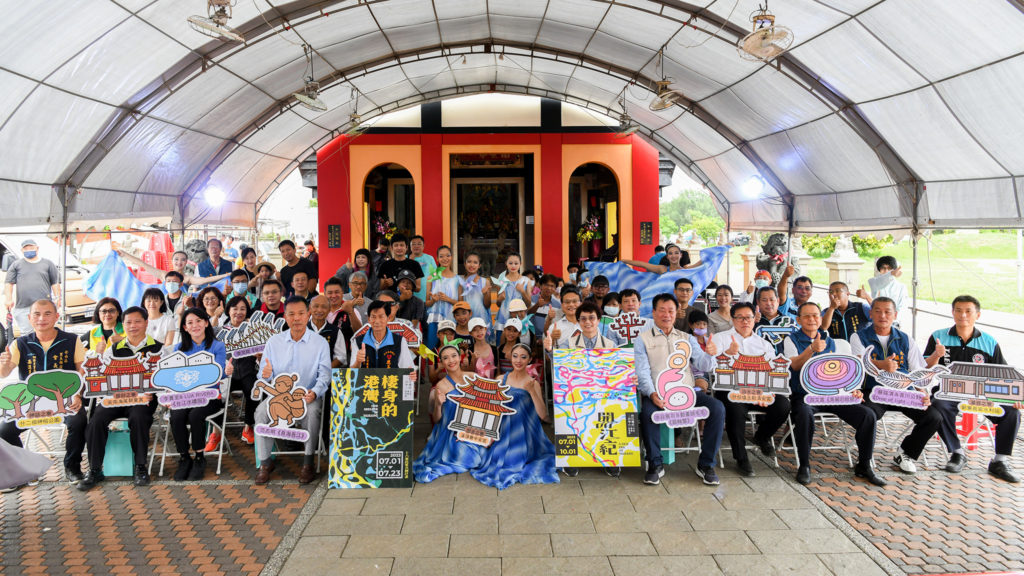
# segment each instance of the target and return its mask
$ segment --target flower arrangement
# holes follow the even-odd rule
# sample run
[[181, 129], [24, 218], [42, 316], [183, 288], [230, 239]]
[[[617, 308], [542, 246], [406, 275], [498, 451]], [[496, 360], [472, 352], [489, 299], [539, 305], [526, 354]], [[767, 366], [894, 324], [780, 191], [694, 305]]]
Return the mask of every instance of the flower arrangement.
[[373, 221], [374, 230], [379, 234], [390, 240], [398, 228], [386, 218], [382, 216], [376, 216]]
[[601, 232], [601, 223], [599, 217], [595, 215], [589, 217], [580, 227], [576, 233], [576, 239], [580, 242], [588, 242], [592, 240], [604, 238]]

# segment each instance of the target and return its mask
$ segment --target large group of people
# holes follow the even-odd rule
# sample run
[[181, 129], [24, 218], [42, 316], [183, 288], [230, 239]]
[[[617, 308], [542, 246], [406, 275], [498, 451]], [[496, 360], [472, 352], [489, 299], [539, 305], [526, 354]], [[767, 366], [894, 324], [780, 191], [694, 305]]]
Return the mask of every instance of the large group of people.
[[[737, 470], [753, 476], [745, 433], [751, 409], [761, 413], [752, 442], [765, 457], [775, 456], [774, 436], [792, 419], [800, 484], [811, 482], [811, 447], [817, 413], [828, 412], [853, 427], [859, 456], [854, 473], [875, 485], [886, 485], [873, 461], [877, 422], [889, 411], [900, 411], [914, 422], [891, 465], [911, 475], [927, 443], [937, 434], [951, 455], [944, 469], [959, 473], [967, 459], [956, 432], [957, 404], [933, 398], [923, 411], [880, 404], [869, 399], [874, 380], [867, 377], [854, 405], [810, 405], [797, 374], [816, 355], [834, 352], [861, 354], [871, 345], [871, 362], [882, 372], [905, 372], [956, 361], [1004, 363], [996, 340], [974, 327], [982, 305], [970, 295], [952, 301], [954, 327], [931, 334], [923, 352], [898, 323], [898, 289], [889, 282], [873, 295], [858, 289], [862, 301], [851, 301], [849, 287], [839, 281], [830, 284], [826, 309], [811, 301], [813, 282], [788, 268], [774, 287], [768, 274], [759, 274], [738, 297], [729, 285], [713, 285], [703, 304], [696, 304], [694, 281], [684, 276], [676, 279], [673, 292], [654, 296], [650, 313], [627, 338], [608, 327], [621, 313], [639, 314], [642, 296], [634, 289], [613, 290], [605, 276], [590, 276], [579, 262], [569, 265], [566, 278], [524, 267], [520, 254], [506, 254], [500, 277], [481, 276], [481, 255], [469, 251], [458, 266], [448, 245], [424, 255], [424, 237], [396, 234], [372, 252], [363, 248], [322, 284], [314, 244], [307, 242], [304, 257], [291, 239], [280, 241], [281, 267], [258, 261], [253, 248], [236, 249], [215, 238], [207, 243], [208, 257], [189, 273], [186, 253], [175, 252], [168, 271], [159, 271], [163, 284], [146, 290], [140, 302], [120, 302], [111, 296], [97, 301], [92, 328], [79, 337], [57, 328], [60, 290], [51, 269], [27, 240], [4, 294], [24, 334], [0, 353], [0, 376], [58, 368], [81, 371], [87, 353], [116, 358], [161, 351], [210, 352], [233, 389], [244, 392], [242, 442], [256, 445], [256, 484], [268, 483], [274, 470], [274, 439], [254, 436], [255, 427], [270, 420], [265, 404], [251, 397], [257, 380], [297, 372], [306, 389], [307, 414], [298, 425], [309, 432], [298, 481], [308, 484], [317, 476], [312, 461], [321, 442], [327, 441], [331, 369], [343, 367], [412, 369], [411, 380], [418, 383], [418, 362], [400, 335], [388, 329], [396, 318], [417, 328], [437, 357], [422, 375], [431, 388], [426, 400], [434, 430], [412, 468], [416, 481], [429, 482], [444, 474], [468, 472], [482, 482], [502, 489], [515, 483], [557, 482], [559, 471], [573, 477], [579, 470], [555, 467], [554, 448], [542, 428], [549, 411], [541, 382], [550, 376], [542, 359], [556, 348], [633, 348], [640, 434], [646, 456], [644, 482], [657, 485], [664, 473], [660, 427], [652, 416], [667, 405], [655, 386], [678, 342], [687, 342], [691, 357], [681, 377], [694, 391], [696, 406], [707, 408], [696, 472], [706, 485], [719, 484], [715, 460], [726, 435]], [[116, 418], [128, 418], [137, 485], [150, 483], [147, 465], [150, 430], [160, 399], [151, 394], [142, 405], [111, 408], [74, 398], [76, 412], [66, 417], [65, 477], [84, 491], [104, 480], [102, 465], [108, 426]], [[781, 355], [790, 359], [792, 394], [762, 405], [738, 403], [712, 388], [716, 355]], [[503, 419], [500, 440], [487, 446], [461, 441], [448, 426], [456, 412], [456, 388], [475, 376], [500, 380], [516, 413]], [[209, 421], [228, 399], [220, 396], [203, 407], [170, 409], [167, 421], [178, 452], [177, 482], [204, 479], [207, 453], [218, 450], [224, 433]], [[230, 358], [219, 335], [241, 325], [256, 311], [284, 320], [284, 331], [272, 337], [259, 357]], [[990, 418], [996, 427], [996, 453], [988, 468], [993, 476], [1011, 482], [1020, 481], [1008, 461], [1020, 423], [1019, 405], [1004, 407], [1004, 416]], [[693, 267], [683, 250], [670, 245], [657, 262], [624, 261], [658, 275]], [[2, 441], [21, 447], [20, 432], [12, 421], [0, 427]], [[790, 327], [782, 339], [760, 336], [760, 326]], [[896, 262], [882, 258], [879, 273], [892, 275]], [[83, 451], [88, 447], [89, 465], [82, 473]]]

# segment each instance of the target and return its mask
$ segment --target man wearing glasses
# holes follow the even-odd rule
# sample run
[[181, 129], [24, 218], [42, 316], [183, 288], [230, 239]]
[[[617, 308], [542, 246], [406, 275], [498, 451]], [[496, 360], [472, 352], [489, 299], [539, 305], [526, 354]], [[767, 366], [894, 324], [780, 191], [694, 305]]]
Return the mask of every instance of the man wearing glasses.
[[[791, 407], [788, 397], [776, 394], [773, 403], [764, 406], [746, 403], [734, 402], [728, 399], [728, 393], [724, 391], [717, 391], [714, 396], [725, 405], [726, 422], [725, 427], [739, 471], [745, 476], [753, 476], [754, 472], [747, 456], [744, 433], [749, 410], [764, 411], [766, 415], [754, 435], [754, 442], [766, 457], [771, 458], [776, 454], [771, 441], [774, 434], [785, 422]], [[714, 335], [712, 341], [716, 349], [730, 356], [742, 355], [775, 357], [775, 351], [773, 346], [754, 332], [755, 318], [755, 309], [752, 303], [735, 303], [730, 310], [734, 328]]]
[[688, 317], [690, 313], [698, 308], [689, 304], [693, 296], [694, 290], [693, 284], [691, 280], [687, 278], [678, 278], [674, 284], [674, 294], [679, 304], [677, 315], [674, 325], [674, 329], [684, 332], [690, 332]]

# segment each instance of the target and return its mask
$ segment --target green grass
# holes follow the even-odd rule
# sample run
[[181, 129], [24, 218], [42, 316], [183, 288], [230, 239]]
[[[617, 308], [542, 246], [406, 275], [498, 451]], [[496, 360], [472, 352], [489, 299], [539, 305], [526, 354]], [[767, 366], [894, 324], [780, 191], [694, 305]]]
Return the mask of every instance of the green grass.
[[[932, 236], [931, 241], [921, 239], [918, 249], [919, 300], [934, 301], [945, 304], [951, 302], [955, 296], [966, 293], [978, 297], [985, 309], [1024, 314], [1024, 298], [1017, 297], [1016, 262], [1016, 235], [1009, 233], [993, 233], [973, 234], [957, 232]], [[912, 267], [912, 246], [906, 238], [897, 245], [889, 247], [882, 253], [895, 256], [904, 269], [901, 279], [911, 293]], [[804, 272], [818, 285], [828, 284], [828, 273], [823, 259], [812, 259]], [[740, 255], [743, 249], [733, 250], [731, 269], [731, 277], [736, 291], [741, 290], [743, 267]], [[861, 282], [866, 286], [867, 280], [874, 273], [872, 258], [860, 271]]]

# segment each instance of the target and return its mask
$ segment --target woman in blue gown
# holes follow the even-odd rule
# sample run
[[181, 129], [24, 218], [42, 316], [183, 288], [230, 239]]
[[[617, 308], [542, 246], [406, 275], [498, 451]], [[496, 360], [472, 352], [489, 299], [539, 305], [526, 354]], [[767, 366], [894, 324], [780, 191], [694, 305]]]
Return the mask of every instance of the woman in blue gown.
[[[446, 474], [468, 472], [482, 483], [502, 490], [516, 484], [558, 483], [554, 447], [543, 431], [540, 421], [548, 415], [539, 384], [526, 372], [531, 356], [529, 348], [519, 343], [513, 352], [513, 372], [503, 376], [502, 383], [508, 387], [505, 393], [513, 398], [507, 405], [517, 412], [504, 415], [499, 428], [499, 439], [487, 447], [458, 440], [455, 433], [447, 427], [454, 417], [458, 405], [453, 401], [446, 401], [435, 407], [435, 414], [440, 420], [433, 430], [422, 453], [412, 465], [416, 482], [426, 483]], [[458, 350], [448, 345], [441, 350], [441, 359], [448, 371], [448, 376], [438, 384], [437, 391], [448, 400], [461, 394], [454, 387], [455, 382], [460, 382], [465, 373], [460, 372]]]
[[491, 303], [491, 284], [488, 278], [480, 276], [480, 256], [475, 252], [470, 252], [465, 258], [464, 262], [466, 270], [465, 276], [460, 277], [459, 299], [467, 301], [470, 305], [472, 316], [483, 319], [489, 332], [492, 322], [492, 316], [490, 311]]

